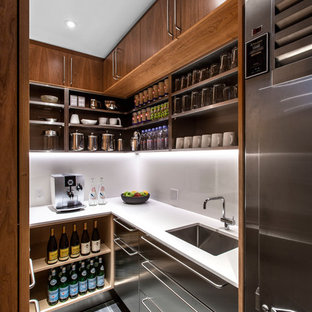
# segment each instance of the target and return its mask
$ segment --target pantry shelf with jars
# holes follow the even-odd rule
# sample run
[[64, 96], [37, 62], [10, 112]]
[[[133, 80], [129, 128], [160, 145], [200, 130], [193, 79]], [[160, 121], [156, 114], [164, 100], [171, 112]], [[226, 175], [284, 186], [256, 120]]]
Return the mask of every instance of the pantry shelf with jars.
[[65, 88], [37, 84], [30, 84], [30, 113], [31, 151], [120, 152], [133, 152], [161, 150], [166, 151], [196, 149], [216, 149], [229, 146], [235, 148], [238, 144], [238, 110], [237, 81], [238, 77], [237, 58], [237, 41], [233, 41], [220, 48], [172, 73], [137, 92], [133, 97], [126, 100], [107, 97], [103, 94], [93, 93]]
[[[74, 303], [107, 291], [113, 288], [114, 282], [114, 276], [113, 229], [112, 215], [96, 217], [66, 221], [66, 220], [52, 222], [49, 224], [31, 226], [30, 231], [30, 256], [32, 264], [32, 273], [34, 277], [34, 285], [30, 292], [30, 297], [35, 298], [39, 301], [40, 311], [53, 311]], [[35, 311], [35, 309], [31, 307], [29, 311]]]

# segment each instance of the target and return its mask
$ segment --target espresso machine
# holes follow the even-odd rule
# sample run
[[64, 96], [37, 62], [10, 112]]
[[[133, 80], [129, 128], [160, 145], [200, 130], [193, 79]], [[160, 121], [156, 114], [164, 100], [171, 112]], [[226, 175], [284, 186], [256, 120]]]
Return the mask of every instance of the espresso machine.
[[84, 203], [84, 176], [80, 174], [52, 174], [51, 177], [51, 193], [52, 205], [58, 214], [60, 212], [65, 212], [83, 209], [85, 208]]

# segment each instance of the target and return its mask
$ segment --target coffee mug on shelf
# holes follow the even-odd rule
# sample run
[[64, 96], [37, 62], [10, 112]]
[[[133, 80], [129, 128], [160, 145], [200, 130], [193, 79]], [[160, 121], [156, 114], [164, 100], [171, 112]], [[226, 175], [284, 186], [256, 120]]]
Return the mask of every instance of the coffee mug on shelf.
[[72, 114], [70, 119], [70, 123], [73, 124], [79, 124], [80, 122], [78, 114]]
[[112, 125], [121, 125], [121, 119], [119, 118], [109, 118], [109, 124]]
[[201, 136], [201, 147], [203, 148], [207, 148], [211, 146], [211, 134], [205, 134]]
[[223, 139], [223, 134], [221, 133], [213, 133], [211, 137], [211, 147], [221, 147], [223, 142], [222, 143]]
[[176, 149], [182, 149], [184, 146], [184, 139], [183, 137], [179, 137], [177, 138], [176, 139]]
[[99, 122], [99, 125], [106, 125], [108, 120], [108, 118], [106, 117], [100, 117], [98, 118]]
[[224, 147], [229, 146], [234, 146], [235, 144], [235, 132], [224, 132], [223, 135], [223, 145]]
[[200, 148], [201, 146], [201, 141], [202, 137], [200, 136], [193, 136], [192, 141], [192, 148]]
[[192, 146], [192, 138], [191, 136], [187, 136], [185, 137], [184, 138], [184, 149], [191, 148]]

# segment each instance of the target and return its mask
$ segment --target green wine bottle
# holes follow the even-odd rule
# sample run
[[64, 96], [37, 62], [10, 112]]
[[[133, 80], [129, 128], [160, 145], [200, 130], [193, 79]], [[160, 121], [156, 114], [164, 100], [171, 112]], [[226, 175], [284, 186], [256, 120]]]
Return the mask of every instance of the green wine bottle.
[[69, 294], [70, 298], [76, 298], [78, 295], [78, 275], [76, 269], [76, 264], [73, 264], [70, 272], [69, 285]]
[[97, 288], [99, 289], [104, 288], [105, 280], [105, 270], [102, 257], [100, 257], [97, 271]]
[[90, 261], [90, 268], [88, 274], [88, 291], [93, 292], [96, 288], [96, 271], [94, 267], [94, 262], [92, 258]]
[[48, 291], [48, 304], [50, 305], [54, 305], [58, 303], [59, 297], [59, 286], [58, 282], [57, 273], [55, 269], [52, 269], [50, 272], [49, 276]]
[[83, 261], [82, 260], [79, 272], [78, 283], [79, 290], [79, 294], [82, 295], [86, 294], [88, 289], [87, 282], [87, 271], [85, 267], [85, 262]]
[[69, 297], [69, 288], [68, 277], [66, 271], [66, 267], [62, 267], [62, 271], [60, 279], [59, 294], [59, 298], [61, 302], [67, 301]]

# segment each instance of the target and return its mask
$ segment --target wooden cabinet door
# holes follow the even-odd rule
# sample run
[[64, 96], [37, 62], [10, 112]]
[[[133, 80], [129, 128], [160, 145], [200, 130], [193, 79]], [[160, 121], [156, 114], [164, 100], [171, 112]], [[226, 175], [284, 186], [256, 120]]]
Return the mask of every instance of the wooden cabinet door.
[[[161, 49], [172, 41], [173, 37], [169, 36], [168, 31], [173, 32], [173, 27], [172, 0], [168, 0], [169, 6], [169, 16], [167, 16], [167, 4], [167, 0], [157, 0], [155, 4], [151, 8], [143, 17], [140, 22], [141, 32], [141, 63], [153, 55]], [[167, 27], [167, 17], [168, 17], [169, 30]]]
[[104, 91], [113, 85], [116, 81], [117, 80], [113, 79], [113, 65], [114, 55], [113, 55], [115, 50], [109, 54], [104, 61], [104, 74], [103, 76], [104, 80], [103, 85], [104, 83]]
[[176, 2], [176, 19], [174, 19], [174, 24], [175, 32], [176, 37], [182, 33], [190, 28], [209, 13], [222, 4], [226, 0], [191, 0], [193, 1], [185, 0], [171, 0]]
[[57, 85], [66, 85], [67, 81], [66, 60], [66, 54], [61, 51], [43, 46], [31, 43], [29, 47], [29, 80], [34, 81]]
[[138, 22], [130, 31], [119, 44], [116, 51], [116, 63], [117, 67], [116, 70], [116, 74], [119, 78], [122, 78], [130, 72], [139, 65], [141, 60], [140, 53], [140, 25]]
[[68, 57], [69, 86], [75, 88], [101, 92], [103, 89], [103, 60], [94, 58], [93, 57], [74, 55], [76, 54], [69, 54]]

